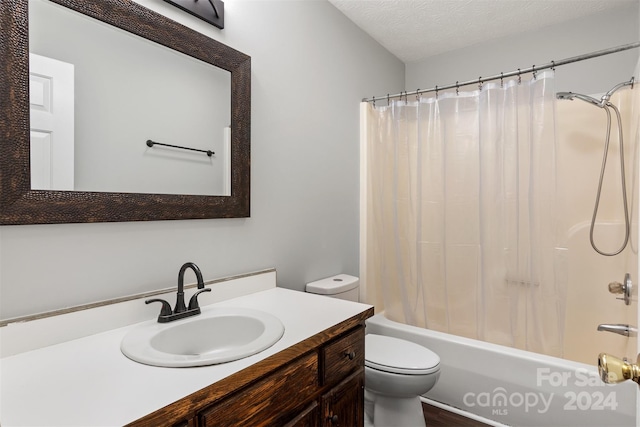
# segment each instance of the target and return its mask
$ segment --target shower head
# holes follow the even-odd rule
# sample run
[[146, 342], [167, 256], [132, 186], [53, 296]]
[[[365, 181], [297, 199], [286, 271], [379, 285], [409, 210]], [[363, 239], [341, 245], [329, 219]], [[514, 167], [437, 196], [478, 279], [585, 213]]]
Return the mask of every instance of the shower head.
[[571, 92], [559, 92], [557, 93], [556, 94], [556, 98], [560, 100], [573, 100], [574, 94]]
[[634, 78], [632, 77], [628, 82], [624, 82], [617, 85], [605, 94], [604, 94], [600, 100], [594, 98], [586, 95], [578, 94], [571, 92], [560, 92], [556, 93], [556, 98], [561, 99], [572, 100], [576, 98], [592, 104], [602, 108], [604, 108], [607, 104], [613, 93], [622, 88], [630, 85], [632, 89], [634, 85]]
[[597, 106], [602, 108], [604, 105], [602, 102], [592, 97], [585, 95], [575, 93], [571, 92], [558, 92], [555, 97], [560, 100], [568, 100], [579, 99]]

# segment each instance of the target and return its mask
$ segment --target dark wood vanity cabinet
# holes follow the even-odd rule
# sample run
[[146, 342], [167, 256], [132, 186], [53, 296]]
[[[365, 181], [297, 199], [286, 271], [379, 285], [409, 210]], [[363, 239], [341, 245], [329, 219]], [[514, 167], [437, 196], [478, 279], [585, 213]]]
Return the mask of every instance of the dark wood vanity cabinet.
[[364, 425], [364, 320], [372, 315], [372, 309], [286, 349], [252, 366], [130, 424], [130, 426], [183, 426], [195, 427], [254, 426], [319, 427], [355, 427]]
[[364, 385], [364, 327], [358, 327], [343, 336], [337, 338], [276, 370], [264, 378], [247, 387], [236, 392], [198, 414], [198, 427], [225, 427], [266, 425], [271, 426], [343, 426], [354, 427], [363, 425]]

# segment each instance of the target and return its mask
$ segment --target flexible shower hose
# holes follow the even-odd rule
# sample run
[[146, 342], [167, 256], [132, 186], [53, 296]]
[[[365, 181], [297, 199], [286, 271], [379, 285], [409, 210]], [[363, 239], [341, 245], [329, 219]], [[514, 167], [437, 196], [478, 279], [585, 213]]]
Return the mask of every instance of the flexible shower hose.
[[[604, 109], [607, 114], [607, 130], [603, 158], [594, 208], [590, 228], [590, 241], [593, 248], [596, 252], [604, 256], [614, 256], [620, 254], [627, 246], [630, 234], [630, 223], [628, 209], [625, 172], [624, 153], [623, 137], [621, 116], [618, 108], [607, 100]], [[620, 159], [621, 181], [623, 203], [625, 222], [625, 235], [623, 243], [617, 251], [613, 252], [604, 252], [598, 248], [594, 240], [594, 234], [595, 224], [599, 207], [602, 187], [607, 160], [611, 133], [611, 114], [609, 108], [612, 108], [616, 113], [618, 123], [618, 127], [620, 151]]]

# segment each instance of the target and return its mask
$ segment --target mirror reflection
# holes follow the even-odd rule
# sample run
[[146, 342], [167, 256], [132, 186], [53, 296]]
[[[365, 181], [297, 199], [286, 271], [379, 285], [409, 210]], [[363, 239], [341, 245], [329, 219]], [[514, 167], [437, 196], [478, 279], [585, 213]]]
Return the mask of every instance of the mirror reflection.
[[[29, 0], [31, 159], [32, 189], [41, 189], [133, 193], [204, 195], [230, 195], [230, 133], [231, 77], [229, 72], [111, 26], [45, 0]], [[200, 152], [156, 145], [149, 148], [146, 140], [214, 152], [212, 156]]]

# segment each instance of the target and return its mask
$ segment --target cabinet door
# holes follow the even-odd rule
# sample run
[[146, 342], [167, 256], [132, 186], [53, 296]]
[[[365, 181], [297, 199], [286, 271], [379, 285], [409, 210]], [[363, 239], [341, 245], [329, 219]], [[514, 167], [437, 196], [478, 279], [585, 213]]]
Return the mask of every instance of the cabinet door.
[[220, 427], [255, 426], [281, 426], [294, 417], [296, 409], [301, 407], [312, 398], [318, 391], [318, 360], [317, 353], [312, 353], [289, 364], [250, 386], [237, 392], [226, 398], [221, 402], [201, 412], [199, 416], [199, 427], [206, 427], [213, 426]]
[[285, 427], [319, 427], [319, 408], [318, 403], [314, 401], [306, 408], [292, 420], [283, 426]]
[[347, 378], [327, 393], [322, 396], [322, 407], [323, 419], [321, 425], [327, 427], [355, 427], [364, 425], [364, 369], [361, 369]]

